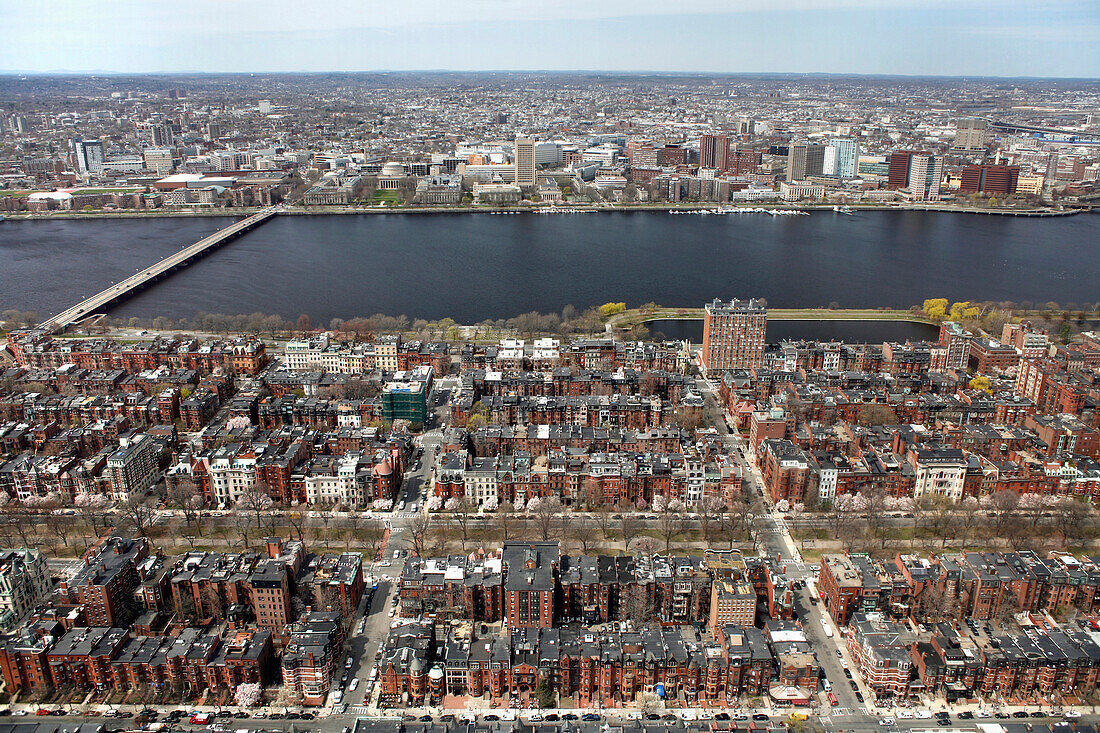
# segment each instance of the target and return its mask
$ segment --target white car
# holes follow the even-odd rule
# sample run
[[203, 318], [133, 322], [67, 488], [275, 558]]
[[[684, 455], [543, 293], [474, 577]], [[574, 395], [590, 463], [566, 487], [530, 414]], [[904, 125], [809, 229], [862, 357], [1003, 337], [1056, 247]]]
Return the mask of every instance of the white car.
[[898, 711], [897, 716], [900, 719], [910, 719], [914, 718], [914, 713], [911, 711], [902, 709]]
[[931, 719], [932, 715], [931, 711], [926, 709], [918, 709], [914, 711], [914, 715], [916, 719]]
[[890, 726], [895, 725], [895, 720], [891, 717], [887, 717], [880, 719], [879, 724], [881, 726]]
[[1081, 717], [1081, 713], [1076, 710], [1070, 710], [1065, 712], [1063, 717], [1068, 720], [1071, 719], [1078, 719]]
[[355, 691], [358, 687], [361, 681], [357, 677], [352, 679], [349, 687], [349, 691]]

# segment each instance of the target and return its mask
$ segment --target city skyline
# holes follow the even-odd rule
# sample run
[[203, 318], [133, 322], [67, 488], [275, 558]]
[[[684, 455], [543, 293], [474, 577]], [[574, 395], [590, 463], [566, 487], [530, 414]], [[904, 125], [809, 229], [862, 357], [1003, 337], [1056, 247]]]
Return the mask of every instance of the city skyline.
[[1093, 40], [1100, 35], [1100, 9], [1082, 0], [1001, 4], [978, 0], [961, 3], [887, 3], [868, 0], [745, 2], [731, 10], [727, 4], [701, 0], [671, 8], [660, 3], [509, 3], [502, 0], [481, 0], [458, 4], [430, 1], [400, 7], [364, 8], [353, 5], [332, 9], [320, 17], [292, 17], [290, 3], [241, 2], [229, 6], [198, 0], [186, 14], [133, 2], [80, 4], [82, 12], [42, 14], [38, 9], [5, 0], [0, 5], [6, 24], [0, 32], [0, 70], [10, 73], [295, 72], [388, 70], [578, 70], [737, 73], [828, 73], [837, 74], [1094, 78], [1100, 75], [1100, 58]]

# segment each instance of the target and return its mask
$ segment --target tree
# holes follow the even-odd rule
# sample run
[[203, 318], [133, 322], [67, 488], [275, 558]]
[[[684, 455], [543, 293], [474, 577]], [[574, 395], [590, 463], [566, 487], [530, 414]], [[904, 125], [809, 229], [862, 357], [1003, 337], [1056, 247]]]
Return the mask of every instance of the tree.
[[412, 549], [414, 554], [419, 557], [426, 557], [426, 551], [435, 523], [433, 519], [434, 515], [427, 513], [417, 513], [408, 526], [408, 534]]
[[898, 420], [897, 416], [894, 410], [887, 405], [879, 403], [866, 403], [860, 405], [857, 418], [857, 423], [862, 426], [892, 425], [897, 424]]
[[954, 534], [953, 530], [955, 522], [954, 508], [950, 500], [945, 497], [939, 495], [931, 497], [928, 513], [928, 524], [933, 533], [934, 538], [940, 539], [941, 548], [945, 548], [947, 542]]
[[1004, 538], [1008, 534], [1009, 526], [1018, 519], [1017, 511], [1020, 503], [1020, 495], [1014, 491], [996, 491], [989, 500], [990, 507], [995, 513], [991, 527], [995, 538]]
[[[528, 508], [533, 514], [537, 530], [542, 541], [549, 541], [555, 530], [557, 515], [561, 514], [563, 508], [560, 501], [557, 497], [547, 497], [540, 499], [536, 504], [534, 499], [529, 503]], [[531, 508], [530, 503], [535, 503], [535, 508]]]
[[142, 537], [147, 537], [147, 531], [156, 515], [156, 510], [146, 495], [130, 494], [127, 499], [119, 504], [119, 510], [132, 531]]
[[577, 542], [580, 546], [582, 554], [587, 555], [590, 549], [594, 546], [597, 536], [597, 528], [589, 522], [582, 519], [582, 520], [576, 523], [571, 535]]
[[880, 487], [864, 486], [860, 492], [867, 516], [867, 525], [872, 538], [878, 542], [881, 549], [885, 549], [886, 545], [887, 525], [885, 511], [887, 496], [885, 490]]
[[461, 545], [464, 553], [469, 539], [469, 534], [472, 516], [472, 508], [470, 502], [464, 497], [453, 497], [448, 499], [445, 505], [445, 509], [450, 512], [453, 520], [458, 524], [461, 534]]
[[[230, 527], [236, 534], [240, 541], [242, 547], [247, 551], [249, 547], [249, 539], [251, 532], [251, 518], [245, 512], [236, 512], [231, 515], [230, 523]], [[257, 530], [260, 529], [259, 522], [257, 522]]]
[[599, 315], [605, 319], [609, 318], [611, 316], [626, 310], [626, 304], [623, 302], [609, 302], [602, 305], [598, 308]]
[[646, 586], [640, 583], [631, 583], [623, 591], [621, 595], [621, 617], [640, 628], [652, 620], [655, 614], [655, 608], [653, 600], [647, 591]]
[[255, 516], [257, 530], [261, 529], [262, 515], [273, 507], [274, 502], [265, 490], [265, 485], [261, 482], [257, 482], [240, 494], [237, 500], [236, 509], [241, 512]]
[[202, 496], [195, 484], [189, 479], [183, 479], [176, 482], [167, 492], [166, 502], [169, 507], [180, 509], [183, 513], [187, 526], [191, 527], [193, 523], [200, 525], [198, 529], [201, 535], [201, 525], [198, 521], [200, 509], [203, 503]]
[[986, 375], [978, 375], [970, 380], [968, 386], [973, 390], [984, 392], [992, 396], [992, 391], [991, 380]]
[[720, 518], [722, 512], [725, 507], [724, 503], [720, 498], [712, 496], [707, 496], [702, 499], [698, 506], [699, 515], [704, 542], [709, 544], [711, 533], [716, 521]]
[[926, 315], [930, 320], [939, 321], [945, 319], [947, 314], [948, 300], [944, 298], [936, 298], [923, 301], [922, 309]]
[[965, 550], [972, 533], [979, 521], [979, 502], [976, 498], [971, 496], [964, 499], [959, 506], [958, 517], [956, 522], [961, 543], [961, 549]]
[[236, 686], [234, 693], [234, 699], [237, 705], [241, 707], [254, 707], [260, 704], [263, 698], [263, 687], [258, 683], [244, 683]]
[[1061, 535], [1063, 547], [1070, 543], [1084, 539], [1087, 535], [1085, 529], [1090, 516], [1090, 510], [1086, 504], [1071, 497], [1067, 497], [1059, 501], [1055, 508], [1054, 515], [1054, 520]]
[[550, 686], [546, 678], [540, 678], [534, 690], [534, 694], [538, 703], [541, 708], [550, 708], [554, 706], [555, 700], [555, 695], [554, 691]]
[[297, 319], [296, 324], [296, 330], [303, 334], [312, 331], [312, 323], [310, 317], [306, 314], [302, 313]]
[[686, 521], [681, 509], [669, 501], [668, 507], [659, 515], [658, 524], [658, 531], [664, 542], [665, 554], [670, 554], [671, 544], [683, 534], [686, 528]]
[[631, 544], [635, 538], [639, 536], [642, 530], [642, 523], [638, 516], [629, 511], [624, 511], [620, 516], [618, 528], [624, 545], [624, 552], [629, 553]]

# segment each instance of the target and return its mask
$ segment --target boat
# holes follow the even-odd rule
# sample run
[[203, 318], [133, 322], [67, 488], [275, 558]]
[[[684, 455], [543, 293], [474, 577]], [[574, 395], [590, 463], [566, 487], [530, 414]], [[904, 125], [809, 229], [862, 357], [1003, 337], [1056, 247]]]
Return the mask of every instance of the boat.
[[846, 205], [834, 205], [833, 210], [834, 212], [848, 215], [852, 215], [853, 213], [852, 209]]

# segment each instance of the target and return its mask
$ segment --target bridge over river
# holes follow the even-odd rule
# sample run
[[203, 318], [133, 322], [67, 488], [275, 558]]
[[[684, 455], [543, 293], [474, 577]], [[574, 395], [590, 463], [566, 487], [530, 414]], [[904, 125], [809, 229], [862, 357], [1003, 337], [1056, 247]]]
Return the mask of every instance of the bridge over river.
[[86, 299], [66, 310], [41, 323], [39, 327], [53, 332], [62, 331], [71, 325], [126, 299], [136, 292], [170, 275], [174, 270], [184, 267], [213, 249], [263, 224], [284, 209], [282, 205], [277, 205], [265, 209], [218, 231], [188, 246], [152, 265]]

